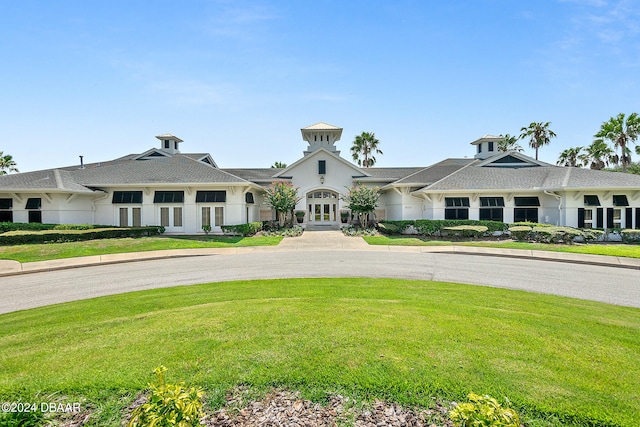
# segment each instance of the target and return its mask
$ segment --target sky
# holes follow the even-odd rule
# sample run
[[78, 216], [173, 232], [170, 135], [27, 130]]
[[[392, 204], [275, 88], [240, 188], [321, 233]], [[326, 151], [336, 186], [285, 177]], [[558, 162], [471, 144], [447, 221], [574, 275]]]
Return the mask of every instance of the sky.
[[[299, 159], [306, 147], [299, 129], [322, 121], [345, 129], [336, 145], [346, 159], [355, 135], [374, 131], [383, 152], [375, 166], [427, 166], [448, 157], [471, 157], [476, 153], [469, 143], [486, 134], [518, 134], [532, 122], [549, 122], [557, 137], [540, 150], [540, 160], [555, 163], [562, 149], [589, 145], [603, 122], [620, 113], [640, 112], [640, 0], [476, 0], [462, 1], [400, 0], [389, 1], [299, 0], [64, 1], [0, 0], [0, 120], [3, 135], [0, 151], [12, 155], [21, 172], [79, 164], [79, 154], [86, 163], [105, 161], [160, 146], [155, 136], [168, 132], [182, 139], [181, 152], [210, 153], [220, 167], [268, 167], [277, 161], [290, 164]], [[528, 146], [524, 154], [535, 155]]]

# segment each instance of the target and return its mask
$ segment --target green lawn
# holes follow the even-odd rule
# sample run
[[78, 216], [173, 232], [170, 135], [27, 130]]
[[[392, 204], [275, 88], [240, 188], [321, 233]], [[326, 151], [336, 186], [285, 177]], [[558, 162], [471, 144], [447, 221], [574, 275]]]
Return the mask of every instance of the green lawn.
[[426, 238], [402, 236], [364, 236], [365, 241], [371, 245], [408, 246], [452, 246], [450, 245], [504, 248], [530, 250], [552, 251], [625, 257], [636, 258], [640, 258], [640, 245], [616, 244], [576, 244], [572, 245], [517, 242], [485, 241], [478, 241], [474, 242], [468, 241], [452, 241], [430, 240]]
[[95, 255], [173, 249], [200, 248], [238, 247], [247, 246], [268, 246], [277, 245], [284, 237], [276, 236], [271, 237], [263, 236], [251, 237], [229, 236], [164, 236], [158, 237], [107, 239], [78, 242], [43, 244], [31, 244], [8, 246], [0, 246], [0, 259], [15, 260], [21, 262], [28, 262]]
[[168, 381], [182, 380], [206, 388], [209, 402], [220, 402], [221, 393], [240, 383], [258, 387], [280, 386], [300, 390], [317, 397], [331, 391], [359, 397], [380, 397], [408, 405], [429, 405], [433, 396], [445, 400], [462, 400], [470, 391], [510, 399], [532, 426], [575, 425], [636, 427], [640, 405], [640, 310], [580, 300], [499, 289], [424, 281], [381, 279], [293, 279], [216, 283], [130, 293], [0, 315], [0, 401], [35, 400], [52, 394], [66, 401], [84, 400], [83, 406], [99, 408], [94, 425], [119, 425], [120, 410], [152, 379], [151, 370], [162, 363], [169, 368]]

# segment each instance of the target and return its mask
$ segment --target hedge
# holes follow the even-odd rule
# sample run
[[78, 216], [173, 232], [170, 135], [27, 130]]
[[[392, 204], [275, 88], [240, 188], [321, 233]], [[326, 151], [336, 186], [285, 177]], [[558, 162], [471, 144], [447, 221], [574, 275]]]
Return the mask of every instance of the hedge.
[[392, 221], [385, 220], [378, 223], [378, 228], [382, 233], [391, 234], [401, 234], [410, 227], [413, 226], [418, 234], [430, 236], [441, 236], [445, 228], [462, 226], [485, 227], [487, 230], [482, 234], [490, 235], [495, 232], [507, 230], [508, 225], [502, 222], [497, 221], [477, 220], [414, 220]]
[[488, 231], [488, 227], [484, 226], [462, 225], [451, 227], [443, 227], [440, 232], [442, 236], [449, 236], [471, 238], [478, 238], [483, 236]]
[[252, 223], [233, 225], [222, 225], [221, 227], [222, 231], [226, 234], [235, 235], [250, 236], [255, 234], [262, 229], [262, 222], [250, 222]]
[[519, 241], [527, 241], [539, 243], [559, 243], [572, 244], [576, 238], [581, 238], [585, 241], [589, 241], [596, 240], [602, 233], [602, 231], [594, 230], [583, 230], [570, 227], [565, 227], [553, 226], [546, 224], [541, 225], [535, 224], [533, 225], [516, 225], [509, 228], [512, 238]]
[[640, 243], [640, 229], [625, 229], [621, 231], [621, 233], [622, 239], [624, 243]]
[[114, 238], [134, 238], [157, 235], [164, 232], [164, 227], [158, 226], [148, 226], [144, 227], [122, 228], [109, 228], [82, 230], [51, 230], [53, 229], [32, 232], [20, 230], [0, 234], [0, 245], [32, 244], [47, 243], [55, 243], [81, 241]]
[[31, 223], [0, 222], [0, 233], [3, 233], [11, 231], [32, 231], [55, 230], [85, 230], [101, 228], [113, 228], [113, 226], [105, 225], [77, 224], [53, 224]]

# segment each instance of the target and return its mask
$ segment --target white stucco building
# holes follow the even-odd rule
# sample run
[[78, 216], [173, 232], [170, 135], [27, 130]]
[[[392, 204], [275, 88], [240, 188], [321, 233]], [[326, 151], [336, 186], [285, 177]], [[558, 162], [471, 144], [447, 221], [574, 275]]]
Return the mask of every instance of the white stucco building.
[[208, 153], [181, 153], [182, 140], [170, 134], [158, 135], [159, 145], [139, 154], [132, 154], [109, 161], [0, 176], [0, 221], [59, 223], [82, 223], [129, 226], [142, 225], [164, 225], [168, 233], [202, 233], [202, 225], [210, 225], [215, 233], [221, 226], [273, 219], [275, 215], [263, 200], [264, 188], [274, 181], [282, 180], [291, 182], [302, 198], [296, 209], [305, 211], [303, 226], [336, 227], [341, 223], [340, 214], [346, 210], [340, 195], [356, 182], [379, 187], [382, 195], [376, 214], [377, 219], [489, 219], [507, 222], [530, 221], [578, 227], [619, 228], [640, 228], [640, 176], [551, 165], [516, 152], [497, 152], [499, 137], [488, 135], [470, 143], [475, 147], [475, 157], [450, 158], [426, 167], [360, 168], [341, 156], [336, 146], [342, 135], [342, 129], [322, 122], [300, 130], [307, 145], [301, 158], [284, 169], [265, 168], [221, 169]]

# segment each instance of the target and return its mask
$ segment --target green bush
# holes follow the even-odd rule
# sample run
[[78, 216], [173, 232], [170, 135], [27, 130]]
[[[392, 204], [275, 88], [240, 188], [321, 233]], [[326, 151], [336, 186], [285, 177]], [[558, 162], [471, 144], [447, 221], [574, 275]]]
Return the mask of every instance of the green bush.
[[387, 234], [401, 234], [406, 231], [409, 227], [414, 226], [415, 228], [415, 220], [383, 220], [378, 223], [379, 229], [381, 225], [386, 229], [390, 230], [392, 229], [396, 229], [399, 231], [391, 233], [387, 233], [382, 229], [380, 229], [381, 232]]
[[0, 245], [34, 244], [47, 243], [56, 243], [80, 241], [115, 238], [125, 238], [129, 237], [134, 238], [158, 235], [164, 231], [164, 227], [158, 226], [147, 226], [145, 227], [121, 228], [91, 229], [89, 230], [53, 230], [31, 231], [13, 231], [0, 234]]
[[50, 230], [54, 228], [56, 224], [29, 223], [22, 223], [4, 222], [0, 222], [0, 233], [3, 233], [11, 231], [26, 230], [33, 231]]
[[621, 231], [621, 233], [622, 239], [624, 243], [640, 243], [640, 229], [625, 229]]
[[163, 365], [154, 370], [158, 378], [157, 384], [149, 384], [151, 394], [147, 402], [135, 409], [132, 413], [128, 427], [168, 427], [172, 426], [185, 427], [191, 426], [195, 427], [200, 425], [200, 419], [204, 416], [202, 398], [205, 392], [196, 388], [187, 388], [183, 382], [176, 384], [165, 384], [164, 379], [164, 373], [168, 370]]
[[377, 234], [377, 230], [374, 228], [365, 228], [355, 227], [350, 225], [348, 226], [342, 227], [342, 231], [344, 235], [353, 237], [354, 236], [374, 236]]
[[263, 232], [265, 236], [274, 236], [293, 237], [297, 237], [303, 234], [304, 231], [302, 227], [298, 225], [294, 225], [293, 227], [272, 227]]
[[390, 235], [397, 234], [401, 234], [402, 232], [401, 227], [393, 223], [388, 222], [382, 223], [384, 222], [381, 222], [377, 224], [378, 231], [379, 231], [384, 234]]
[[[514, 225], [509, 228], [512, 238], [519, 241], [529, 241], [539, 243], [557, 243], [572, 244], [577, 237], [582, 237], [586, 241], [595, 240], [601, 232], [590, 230], [582, 230], [570, 227], [566, 227], [554, 226], [547, 224], [540, 225], [531, 223], [533, 225]], [[525, 223], [517, 223], [520, 224], [527, 224]]]
[[440, 232], [442, 236], [450, 236], [470, 238], [478, 238], [484, 236], [488, 230], [488, 227], [484, 226], [462, 225], [451, 227], [443, 227]]
[[483, 226], [488, 228], [485, 235], [500, 231], [506, 231], [508, 227], [505, 223], [497, 221], [477, 220], [415, 220], [415, 227], [418, 233], [429, 236], [440, 236], [443, 229], [447, 227], [454, 227], [467, 225], [468, 226]]
[[533, 228], [528, 225], [513, 225], [507, 230], [511, 233], [511, 237], [516, 240], [521, 241], [526, 241], [531, 240], [531, 233]]
[[467, 397], [471, 402], [461, 403], [449, 412], [449, 417], [454, 423], [455, 427], [520, 427], [520, 420], [518, 414], [511, 408], [503, 408], [497, 400], [487, 395], [481, 396], [472, 393]]
[[251, 236], [255, 234], [263, 228], [263, 224], [260, 222], [250, 222], [252, 223], [233, 225], [223, 225], [221, 226], [223, 233], [228, 234], [234, 235]]
[[53, 230], [86, 230], [98, 228], [107, 228], [110, 226], [97, 226], [89, 224], [58, 224], [53, 227]]

